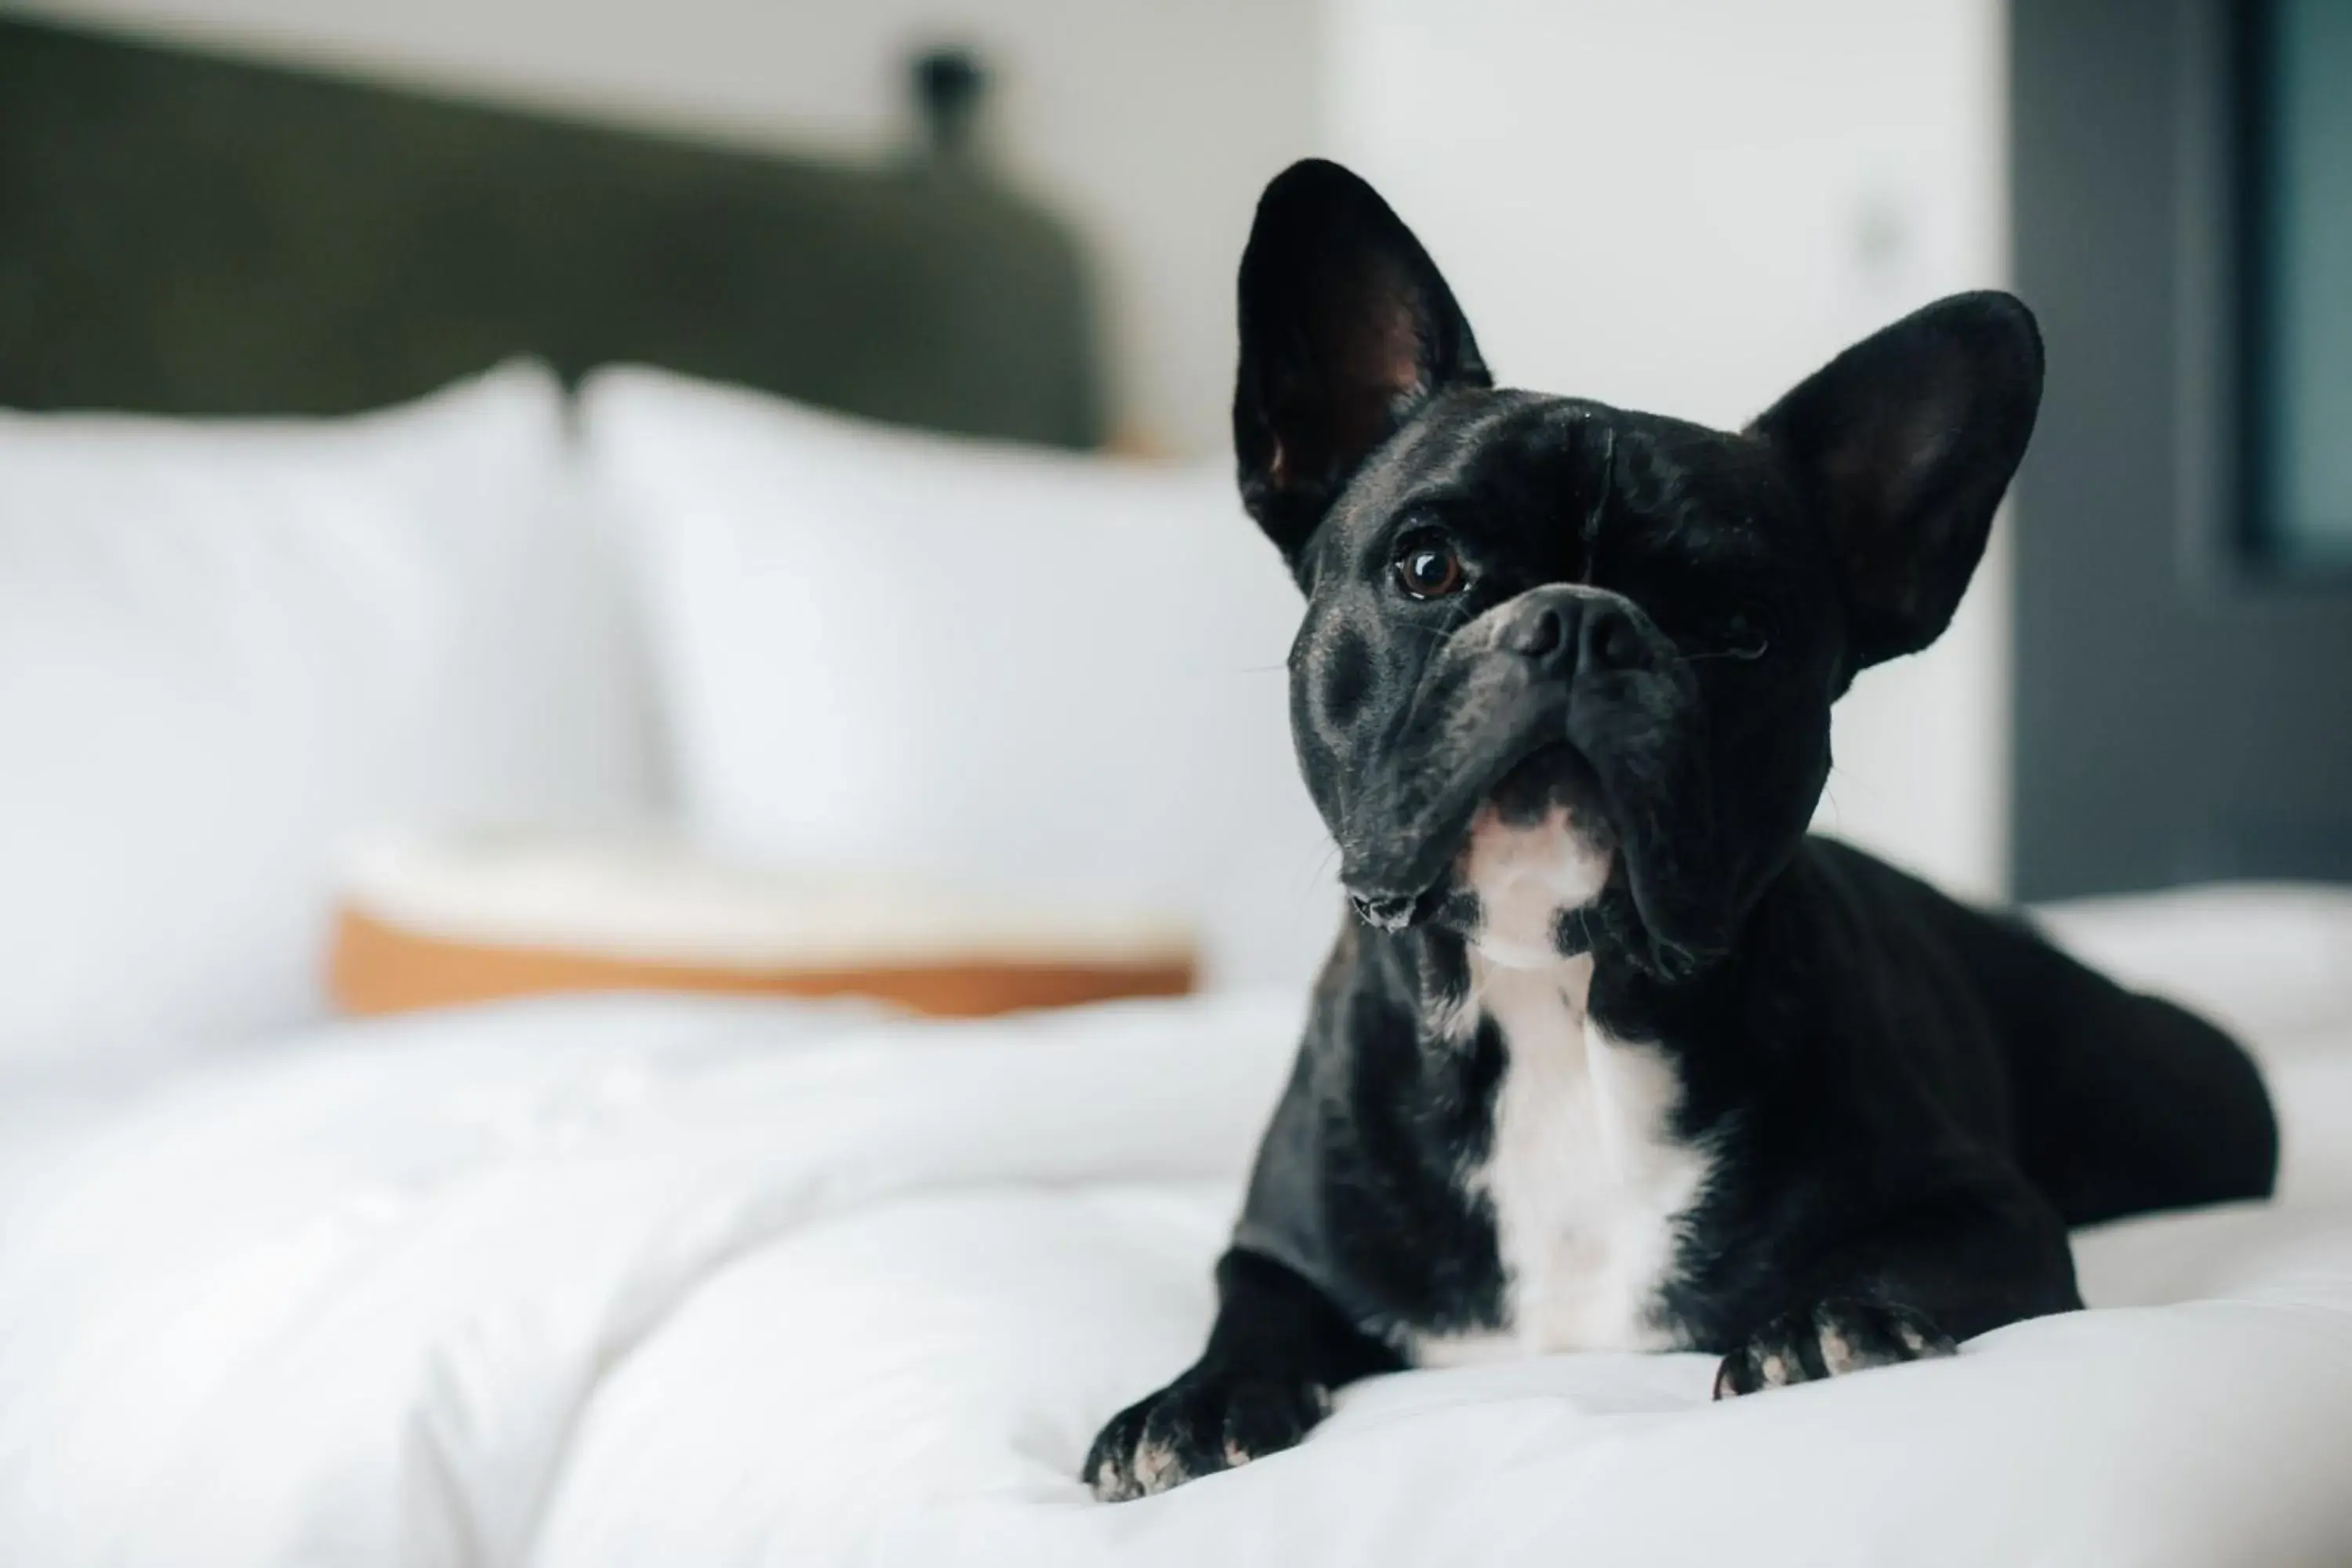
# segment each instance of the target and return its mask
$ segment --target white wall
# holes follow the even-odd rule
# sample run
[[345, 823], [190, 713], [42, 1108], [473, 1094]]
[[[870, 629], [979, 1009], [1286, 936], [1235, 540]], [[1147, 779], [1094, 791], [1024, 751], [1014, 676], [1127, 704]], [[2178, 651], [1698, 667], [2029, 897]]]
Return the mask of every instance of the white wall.
[[1148, 444], [1191, 455], [1223, 451], [1234, 350], [1232, 276], [1257, 191], [1271, 173], [1311, 148], [1318, 123], [1318, 0], [34, 0], [21, 8], [434, 87], [707, 132], [782, 150], [880, 156], [905, 145], [909, 125], [902, 84], [905, 52], [921, 42], [970, 41], [999, 71], [992, 103], [1002, 163], [1012, 178], [1075, 218], [1095, 251], [1105, 294], [1119, 425]]
[[[1730, 425], [1742, 422], [1850, 341], [1943, 292], [2000, 283], [2007, 268], [2003, 13], [1998, 0], [1332, 0], [1326, 13], [1329, 145], [1381, 187], [1445, 269], [1502, 381]], [[1997, 892], [2005, 876], [2007, 752], [2005, 552], [1997, 552], [1950, 634], [1929, 654], [1866, 674], [1840, 710], [1824, 825], [1973, 893]]]

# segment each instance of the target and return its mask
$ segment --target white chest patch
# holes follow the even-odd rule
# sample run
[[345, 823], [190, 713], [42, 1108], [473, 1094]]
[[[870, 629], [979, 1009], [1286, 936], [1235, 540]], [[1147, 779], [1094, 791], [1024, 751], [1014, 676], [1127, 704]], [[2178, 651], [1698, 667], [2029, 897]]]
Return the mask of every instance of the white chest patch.
[[1496, 1093], [1492, 1135], [1486, 1160], [1465, 1173], [1465, 1187], [1491, 1204], [1505, 1279], [1502, 1325], [1492, 1332], [1416, 1338], [1412, 1352], [1426, 1365], [1580, 1349], [1668, 1349], [1672, 1336], [1654, 1320], [1658, 1293], [1673, 1265], [1684, 1218], [1702, 1194], [1714, 1163], [1707, 1148], [1675, 1142], [1668, 1131], [1683, 1090], [1668, 1058], [1653, 1047], [1615, 1039], [1588, 1017], [1585, 1006], [1591, 959], [1556, 960], [1539, 968], [1506, 968], [1472, 957], [1475, 1005], [1495, 1022], [1507, 1041], [1507, 1064]]

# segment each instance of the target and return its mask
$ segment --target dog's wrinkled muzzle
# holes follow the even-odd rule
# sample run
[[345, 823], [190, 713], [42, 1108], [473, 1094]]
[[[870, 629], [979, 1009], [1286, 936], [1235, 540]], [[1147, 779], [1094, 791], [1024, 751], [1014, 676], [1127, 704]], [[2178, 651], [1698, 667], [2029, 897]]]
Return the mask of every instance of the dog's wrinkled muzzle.
[[1477, 812], [1519, 763], [1548, 747], [1566, 746], [1591, 768], [1600, 811], [1619, 845], [1628, 892], [1652, 942], [1662, 951], [1714, 947], [1727, 890], [1715, 858], [1694, 673], [1669, 639], [1622, 596], [1576, 584], [1555, 584], [1517, 595], [1463, 628], [1431, 668], [1406, 720], [1375, 767], [1348, 795], [1340, 879], [1360, 918], [1377, 930], [1403, 930], [1433, 916]]

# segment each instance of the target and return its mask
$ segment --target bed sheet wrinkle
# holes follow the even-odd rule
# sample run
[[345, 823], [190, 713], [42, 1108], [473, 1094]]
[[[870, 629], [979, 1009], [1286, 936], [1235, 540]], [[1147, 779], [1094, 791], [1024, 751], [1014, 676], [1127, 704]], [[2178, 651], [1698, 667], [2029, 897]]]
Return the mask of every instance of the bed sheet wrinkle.
[[[793, 1007], [712, 1009], [640, 1003], [625, 1021], [574, 1005], [518, 1007], [367, 1033], [246, 1079], [167, 1097], [93, 1142], [0, 1247], [0, 1298], [36, 1303], [0, 1326], [1, 1561], [148, 1561], [189, 1538], [222, 1542], [222, 1561], [297, 1562], [321, 1540], [338, 1542], [336, 1561], [519, 1561], [581, 1405], [634, 1342], [731, 1259], [826, 1215], [927, 1187], [1231, 1168], [1270, 1099], [1296, 1012], [1203, 1005], [1200, 1017], [1109, 1008], [1080, 1026], [1040, 1021], [948, 1030], [870, 1017], [819, 1027]], [[1185, 1076], [1175, 1058], [1204, 1018], [1241, 1026], [1262, 1042]], [[111, 1232], [103, 1248], [80, 1244], [94, 1224]]]

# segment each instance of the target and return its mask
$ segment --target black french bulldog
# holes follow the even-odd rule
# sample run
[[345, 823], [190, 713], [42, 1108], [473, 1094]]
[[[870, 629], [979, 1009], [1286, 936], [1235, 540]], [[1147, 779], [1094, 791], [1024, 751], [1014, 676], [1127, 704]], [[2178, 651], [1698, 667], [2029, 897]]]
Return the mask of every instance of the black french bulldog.
[[1297, 1444], [1350, 1379], [1416, 1364], [1581, 1348], [1673, 1348], [1721, 1353], [1717, 1398], [1935, 1354], [2005, 1322], [2079, 1307], [2066, 1227], [2131, 1213], [2268, 1194], [2275, 1173], [2276, 1123], [2253, 1064], [2224, 1034], [2168, 1004], [2126, 992], [2049, 947], [2021, 922], [1969, 910], [1864, 853], [1805, 833], [1830, 766], [1830, 707], [1860, 669], [1930, 645], [1952, 616], [2035, 421], [2043, 354], [2031, 313], [2000, 292], [1947, 298], [1848, 350], [1738, 434], [1494, 384], [1465, 321], [1425, 251], [1370, 186], [1331, 163], [1302, 162], [1269, 185], [1242, 262], [1235, 439], [1242, 495], [1307, 595], [1290, 662], [1293, 729], [1307, 786], [1338, 843], [1351, 905], [1218, 1278], [1222, 1306], [1197, 1364], [1108, 1424], [1083, 1472], [1098, 1498], [1138, 1498]]

